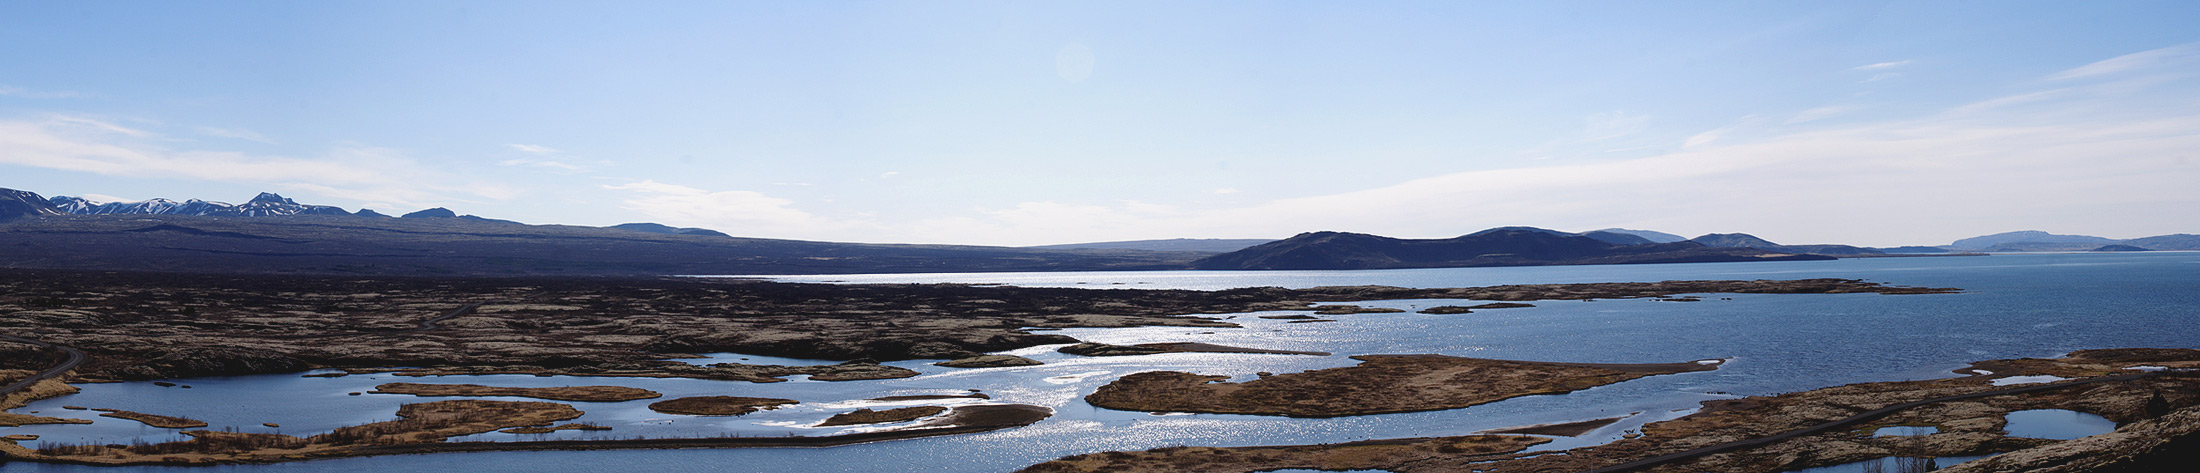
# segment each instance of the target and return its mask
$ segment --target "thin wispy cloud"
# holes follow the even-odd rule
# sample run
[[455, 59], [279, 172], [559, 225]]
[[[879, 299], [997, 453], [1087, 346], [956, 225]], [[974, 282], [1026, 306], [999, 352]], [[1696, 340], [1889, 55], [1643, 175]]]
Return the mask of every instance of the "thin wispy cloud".
[[255, 132], [249, 130], [207, 127], [202, 126], [195, 129], [198, 134], [213, 137], [235, 139], [270, 144], [276, 144], [275, 140]]
[[1902, 60], [1898, 61], [1882, 62], [1853, 67], [1852, 70], [1866, 71], [1891, 69], [1911, 64], [1914, 60]]
[[2200, 55], [2200, 48], [2189, 44], [2168, 47], [2124, 55], [2092, 63], [2060, 72], [2048, 77], [2049, 80], [2065, 80], [2114, 74], [2191, 61]]
[[535, 154], [553, 154], [558, 152], [558, 150], [546, 146], [527, 144], [508, 144], [507, 146], [518, 151]]
[[575, 173], [590, 171], [589, 167], [570, 163], [552, 160], [530, 159], [508, 159], [498, 163], [503, 166], [536, 167]]
[[487, 187], [463, 187], [451, 182], [453, 178], [394, 150], [356, 143], [339, 143], [319, 155], [308, 157], [251, 154], [223, 150], [170, 148], [179, 141], [154, 132], [121, 126], [104, 120], [72, 116], [59, 116], [41, 120], [0, 120], [0, 164], [126, 177], [243, 183], [312, 191], [326, 196], [411, 204], [468, 197], [499, 198], [507, 194]]

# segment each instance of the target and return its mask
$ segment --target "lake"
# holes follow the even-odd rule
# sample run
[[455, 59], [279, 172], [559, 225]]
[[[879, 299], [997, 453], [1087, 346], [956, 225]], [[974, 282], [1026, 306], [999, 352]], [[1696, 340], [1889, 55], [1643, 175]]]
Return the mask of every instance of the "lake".
[[[1627, 416], [1623, 422], [1542, 448], [1554, 449], [1606, 442], [1641, 424], [1686, 415], [1699, 401], [1805, 390], [1848, 383], [1949, 377], [1969, 360], [2055, 356], [2085, 348], [2200, 346], [2200, 252], [2149, 252], [1856, 259], [1830, 261], [1344, 271], [1211, 272], [1205, 271], [787, 276], [774, 279], [803, 282], [941, 282], [1065, 287], [1214, 289], [1253, 286], [1388, 285], [1414, 287], [1697, 279], [1855, 278], [1898, 285], [1963, 288], [1965, 293], [1936, 295], [1717, 295], [1696, 303], [1643, 300], [1541, 301], [1532, 307], [1447, 315], [1409, 313], [1326, 316], [1338, 322], [1294, 324], [1255, 317], [1296, 312], [1213, 314], [1244, 326], [1224, 329], [1171, 327], [1059, 330], [1063, 334], [1099, 343], [1202, 342], [1248, 347], [1332, 352], [1338, 355], [1173, 354], [1099, 358], [1060, 355], [1047, 345], [1008, 352], [1047, 362], [1039, 366], [979, 369], [941, 368], [922, 360], [888, 363], [924, 373], [908, 379], [842, 382], [796, 381], [766, 384], [695, 380], [510, 376], [302, 378], [292, 374], [170, 380], [193, 388], [162, 388], [148, 382], [82, 385], [83, 393], [38, 402], [15, 411], [94, 419], [96, 424], [22, 427], [5, 432], [40, 434], [43, 441], [120, 443], [176, 439], [174, 432], [58, 407], [76, 405], [185, 416], [253, 432], [275, 431], [259, 423], [278, 422], [286, 434], [307, 435], [340, 426], [391, 419], [397, 404], [443, 399], [379, 394], [348, 396], [383, 382], [475, 383], [504, 386], [629, 385], [665, 392], [667, 398], [696, 395], [784, 396], [804, 404], [738, 417], [697, 418], [653, 413], [642, 402], [573, 404], [613, 431], [523, 435], [489, 433], [460, 440], [829, 434], [850, 429], [807, 427], [837, 411], [890, 405], [859, 400], [890, 395], [984, 392], [998, 401], [1051, 406], [1057, 415], [1030, 427], [988, 433], [822, 448], [471, 453], [354, 458], [268, 465], [193, 467], [186, 470], [257, 473], [383, 470], [552, 471], [595, 469], [666, 471], [1004, 472], [1065, 455], [1180, 445], [1276, 445], [1460, 434], [1509, 426]], [[1096, 409], [1080, 398], [1119, 376], [1139, 371], [1179, 370], [1249, 379], [1255, 372], [1287, 372], [1351, 365], [1350, 354], [1427, 353], [1520, 360], [1625, 363], [1727, 359], [1720, 370], [1650, 377], [1563, 395], [1531, 396], [1457, 410], [1324, 419], [1192, 414], [1157, 415]], [[19, 463], [0, 464], [0, 472], [168, 471], [176, 468], [105, 468]], [[1356, 304], [1411, 309], [1462, 303], [1455, 300], [1394, 300]], [[754, 357], [749, 363], [827, 363]]]

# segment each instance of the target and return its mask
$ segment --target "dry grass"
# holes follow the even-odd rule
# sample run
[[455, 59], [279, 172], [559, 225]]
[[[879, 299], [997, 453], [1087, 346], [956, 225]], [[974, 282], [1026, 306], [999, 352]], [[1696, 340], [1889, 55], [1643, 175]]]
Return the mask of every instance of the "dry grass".
[[153, 444], [112, 445], [47, 443], [34, 450], [0, 442], [0, 452], [19, 460], [68, 462], [107, 465], [196, 464], [274, 461], [345, 455], [355, 447], [439, 442], [449, 438], [515, 427], [539, 426], [580, 417], [583, 413], [569, 405], [553, 403], [468, 400], [457, 400], [402, 405], [397, 414], [401, 419], [339, 428], [329, 433], [302, 438], [288, 435], [195, 430], [182, 432], [191, 440]]
[[204, 427], [208, 425], [206, 422], [193, 419], [144, 413], [114, 409], [93, 409], [102, 412], [99, 416], [137, 421], [153, 427], [166, 428], [187, 428]]
[[1654, 375], [1715, 369], [1715, 365], [1688, 363], [1652, 364], [1589, 364], [1510, 361], [1430, 355], [1365, 355], [1352, 358], [1363, 361], [1361, 365], [1270, 376], [1242, 383], [1221, 383], [1227, 377], [1168, 371], [1137, 373], [1122, 377], [1085, 398], [1089, 403], [1103, 408], [1157, 412], [1188, 412], [1317, 417], [1328, 417], [1462, 408], [1526, 395], [1562, 393]]
[[800, 401], [785, 399], [727, 396], [700, 396], [675, 399], [653, 403], [648, 407], [653, 411], [670, 414], [706, 416], [737, 416], [765, 409], [773, 409], [780, 405], [796, 404]]
[[871, 424], [909, 421], [934, 415], [947, 411], [947, 407], [935, 406], [916, 406], [878, 411], [863, 409], [834, 415], [818, 425], [821, 426], [834, 426]]

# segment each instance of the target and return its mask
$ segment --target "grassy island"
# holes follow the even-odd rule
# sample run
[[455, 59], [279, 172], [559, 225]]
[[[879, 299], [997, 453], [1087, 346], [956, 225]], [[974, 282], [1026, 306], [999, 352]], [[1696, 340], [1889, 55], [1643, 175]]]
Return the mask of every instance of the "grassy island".
[[916, 406], [875, 411], [870, 409], [863, 409], [834, 415], [818, 425], [821, 426], [837, 426], [885, 423], [909, 421], [934, 415], [947, 411], [947, 407], [935, 406]]
[[524, 397], [553, 400], [591, 402], [617, 402], [662, 397], [661, 393], [644, 389], [619, 386], [577, 386], [540, 388], [496, 387], [471, 384], [444, 384], [389, 383], [376, 386], [373, 394], [406, 394], [426, 397], [437, 396], [493, 396]]
[[1277, 350], [1237, 347], [1213, 344], [1192, 342], [1168, 342], [1131, 345], [1126, 346], [1095, 343], [1082, 343], [1057, 349], [1058, 352], [1083, 356], [1126, 356], [1168, 353], [1230, 353], [1329, 356], [1328, 352]]
[[153, 427], [166, 428], [187, 428], [204, 427], [208, 425], [205, 421], [178, 417], [150, 414], [114, 409], [93, 409], [102, 413], [101, 417], [117, 418], [137, 421]]
[[733, 396], [702, 396], [680, 398], [653, 403], [648, 406], [653, 411], [670, 414], [705, 416], [737, 416], [767, 409], [774, 409], [781, 405], [798, 404], [798, 400]]
[[1274, 375], [1242, 383], [1222, 383], [1227, 377], [1168, 371], [1133, 373], [1102, 387], [1085, 399], [1094, 406], [1120, 410], [1267, 415], [1298, 417], [1330, 417], [1461, 408], [1525, 395], [1562, 393], [1654, 375], [1717, 369], [1717, 363], [1601, 364], [1512, 361], [1432, 355], [1363, 355], [1351, 357], [1363, 363], [1356, 366]]

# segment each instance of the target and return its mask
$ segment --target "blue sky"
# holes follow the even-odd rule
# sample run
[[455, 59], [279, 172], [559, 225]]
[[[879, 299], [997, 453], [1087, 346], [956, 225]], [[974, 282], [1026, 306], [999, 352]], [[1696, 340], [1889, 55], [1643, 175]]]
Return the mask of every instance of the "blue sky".
[[1144, 238], [1275, 238], [1324, 229], [1432, 239], [1508, 224], [1579, 230], [1617, 226], [1681, 233], [1748, 232], [1783, 243], [1928, 244], [2019, 228], [2125, 237], [2200, 231], [2191, 215], [2200, 200], [2200, 2], [1089, 2], [610, 2], [369, 2], [0, 2], [0, 187], [111, 200], [200, 198], [236, 202], [269, 190], [307, 202], [396, 213], [437, 206], [520, 222], [600, 225], [642, 221], [712, 228], [743, 236], [851, 241], [1025, 245]]

